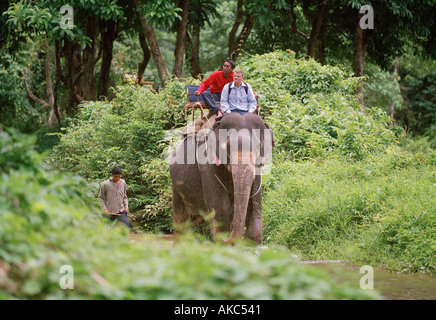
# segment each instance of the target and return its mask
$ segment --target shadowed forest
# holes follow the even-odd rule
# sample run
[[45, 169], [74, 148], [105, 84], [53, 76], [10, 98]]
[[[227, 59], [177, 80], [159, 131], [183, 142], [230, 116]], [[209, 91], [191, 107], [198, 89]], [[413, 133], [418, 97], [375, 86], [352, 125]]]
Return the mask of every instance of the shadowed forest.
[[[0, 3], [0, 170], [0, 299], [229, 299], [382, 299], [377, 290], [362, 290], [357, 282], [353, 285], [338, 283], [321, 271], [298, 262], [302, 260], [345, 260], [358, 266], [369, 265], [394, 272], [436, 275], [436, 1], [284, 0], [225, 1], [207, 0], [137, 0], [43, 1], [21, 0]], [[275, 146], [262, 180], [263, 244], [257, 247], [244, 243], [231, 247], [209, 240], [206, 225], [195, 225], [184, 240], [170, 248], [160, 248], [148, 240], [131, 241], [131, 234], [169, 234], [173, 233], [171, 181], [168, 168], [168, 156], [180, 139], [185, 123], [186, 85], [199, 84], [230, 58], [245, 72], [245, 80], [259, 96], [260, 114], [274, 133]], [[109, 178], [113, 166], [122, 168], [129, 201], [131, 230], [110, 221], [102, 214], [97, 197], [102, 182]], [[69, 265], [74, 271], [73, 290], [60, 289], [60, 266]]]

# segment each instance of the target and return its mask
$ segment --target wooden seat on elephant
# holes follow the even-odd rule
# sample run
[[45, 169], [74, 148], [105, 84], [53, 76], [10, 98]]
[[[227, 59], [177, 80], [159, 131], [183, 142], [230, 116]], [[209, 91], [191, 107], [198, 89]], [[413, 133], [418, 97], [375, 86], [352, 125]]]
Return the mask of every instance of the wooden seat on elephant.
[[[203, 119], [205, 117], [205, 113], [204, 109], [210, 109], [208, 105], [206, 104], [201, 95], [195, 95], [195, 92], [199, 89], [199, 85], [187, 85], [186, 88], [187, 98], [187, 102], [184, 109], [185, 117], [186, 119], [188, 116], [188, 110], [191, 109], [192, 111], [192, 121], [194, 121], [195, 113], [196, 110], [199, 109], [201, 110], [201, 115], [200, 119]], [[254, 112], [260, 115], [260, 107], [257, 95], [256, 98], [257, 106]], [[210, 92], [210, 88], [209, 87], [206, 91], [206, 92]], [[220, 102], [217, 102], [218, 105], [220, 105]]]
[[[205, 109], [210, 109], [208, 105], [206, 104], [201, 95], [198, 96], [194, 93], [199, 89], [199, 85], [188, 85], [186, 86], [187, 98], [187, 102], [184, 109], [186, 119], [188, 116], [188, 110], [191, 109], [192, 111], [192, 120], [194, 120], [194, 115], [196, 110], [199, 109], [201, 110], [201, 118], [203, 118], [205, 114], [204, 108]], [[206, 91], [206, 92], [210, 92], [210, 88], [209, 87]], [[219, 101], [218, 104], [219, 106]]]

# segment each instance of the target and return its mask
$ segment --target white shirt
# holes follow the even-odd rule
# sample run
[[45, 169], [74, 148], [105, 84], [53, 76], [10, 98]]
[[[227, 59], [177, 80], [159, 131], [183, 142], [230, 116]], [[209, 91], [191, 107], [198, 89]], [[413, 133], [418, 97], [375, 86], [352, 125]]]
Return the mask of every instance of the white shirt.
[[[234, 81], [225, 85], [222, 91], [220, 105], [221, 103], [221, 108], [224, 113], [229, 113], [233, 110], [246, 111], [250, 112], [254, 112], [257, 106], [257, 102], [254, 96], [253, 91], [250, 85], [244, 82], [242, 84], [239, 88], [234, 85]], [[230, 95], [228, 94], [229, 90], [230, 85], [231, 89]], [[245, 88], [245, 87], [248, 87], [247, 94]]]

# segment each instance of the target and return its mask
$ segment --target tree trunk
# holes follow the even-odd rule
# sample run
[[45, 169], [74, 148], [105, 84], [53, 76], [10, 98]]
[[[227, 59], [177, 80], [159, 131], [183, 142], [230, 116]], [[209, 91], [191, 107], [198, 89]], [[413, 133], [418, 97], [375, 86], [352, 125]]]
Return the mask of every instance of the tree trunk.
[[188, 58], [188, 61], [191, 67], [191, 76], [194, 78], [201, 78], [202, 73], [200, 65], [199, 51], [200, 35], [200, 29], [199, 25], [194, 25], [192, 33], [192, 39], [188, 32], [186, 35], [186, 40], [187, 44], [186, 49], [186, 54]]
[[100, 78], [98, 92], [98, 97], [107, 96], [108, 92], [109, 82], [109, 78], [111, 67], [112, 60], [113, 56], [113, 43], [117, 35], [116, 28], [116, 22], [112, 20], [109, 20], [104, 23], [105, 27], [106, 28], [102, 27], [101, 39], [102, 55], [102, 61], [100, 74]]
[[248, 14], [245, 19], [243, 27], [237, 38], [236, 37], [237, 30], [238, 30], [242, 21], [244, 15], [243, 8], [243, 0], [238, 0], [237, 7], [236, 16], [235, 21], [231, 30], [229, 34], [229, 39], [228, 58], [235, 60], [244, 47], [247, 40], [250, 34], [256, 20], [256, 17]]
[[323, 24], [320, 30], [320, 32], [318, 38], [318, 49], [317, 58], [318, 62], [322, 64], [323, 66], [325, 63], [325, 51], [324, 36], [326, 31], [325, 24]]
[[[148, 45], [152, 56], [158, 71], [162, 86], [165, 86], [168, 76], [166, 68], [163, 59], [157, 39], [155, 35], [153, 27], [145, 18], [141, 17], [141, 19], [142, 26], [144, 34], [147, 40]], [[140, 3], [140, 0], [135, 0], [136, 7], [138, 7]], [[138, 13], [141, 15], [141, 11]]]
[[245, 20], [244, 25], [240, 33], [236, 42], [236, 47], [233, 51], [229, 52], [229, 58], [235, 61], [240, 53], [243, 49], [254, 25], [256, 18], [255, 16], [248, 15]]
[[[394, 116], [394, 103], [391, 99], [390, 104], [390, 126], [393, 126], [395, 121]], [[399, 59], [397, 56], [394, 61], [394, 71], [393, 69], [394, 76], [393, 81], [395, 82], [397, 81], [398, 73], [398, 65]]]
[[[315, 58], [316, 50], [318, 42], [318, 40], [320, 32], [323, 22], [325, 11], [327, 7], [328, 0], [319, 0], [317, 7], [317, 9], [314, 17], [309, 19], [310, 18], [308, 18], [312, 25], [311, 32], [309, 37], [308, 48], [308, 55], [313, 58]], [[307, 10], [305, 14], [307, 18], [308, 17]]]
[[47, 43], [45, 48], [46, 52], [45, 53], [44, 72], [46, 84], [46, 92], [48, 100], [48, 105], [50, 109], [49, 115], [48, 124], [51, 128], [60, 123], [60, 116], [56, 105], [55, 109], [55, 102], [52, 82], [51, 79], [50, 56], [50, 51], [48, 43]]
[[67, 71], [66, 80], [66, 84], [68, 92], [68, 103], [66, 111], [67, 115], [74, 116], [77, 112], [77, 104], [83, 100], [81, 90], [81, 79], [83, 74], [82, 70], [81, 53], [81, 49], [80, 45], [77, 41], [73, 42], [69, 41], [65, 36], [64, 39], [64, 46], [63, 48], [66, 61], [66, 67]]
[[147, 66], [151, 57], [151, 54], [147, 44], [146, 39], [144, 34], [141, 29], [141, 31], [139, 31], [139, 40], [143, 53], [143, 60], [139, 63], [138, 67], [138, 71], [137, 80], [138, 84], [141, 84], [143, 80], [144, 73]]
[[296, 19], [296, 15], [294, 11], [295, 1], [296, 0], [287, 0], [287, 2], [289, 6], [291, 9], [288, 13], [288, 19], [291, 29], [291, 50], [294, 51], [295, 51], [295, 36], [298, 30], [297, 25]]
[[62, 69], [60, 60], [61, 58], [61, 53], [62, 49], [61, 48], [61, 44], [60, 40], [55, 40], [55, 59], [56, 79], [54, 92], [55, 96], [55, 108], [57, 108], [59, 112], [59, 117], [61, 113], [61, 111], [58, 106], [57, 101], [57, 94], [60, 82], [64, 83], [65, 86], [67, 86], [67, 78], [64, 73]]
[[[358, 12], [356, 18], [354, 25], [353, 53], [353, 69], [355, 77], [360, 77], [364, 75], [364, 69], [365, 63], [366, 53], [370, 38], [369, 29], [364, 30], [360, 27], [359, 22], [363, 15]], [[365, 109], [363, 94], [363, 81], [357, 89], [358, 101], [364, 111]]]
[[83, 100], [94, 101], [95, 99], [95, 66], [96, 44], [97, 30], [95, 20], [95, 15], [90, 15], [86, 23], [86, 35], [91, 39], [91, 44], [86, 46], [83, 52]]
[[26, 85], [27, 90], [30, 98], [36, 102], [41, 104], [45, 107], [49, 109], [48, 126], [51, 128], [60, 123], [60, 116], [59, 111], [55, 103], [52, 81], [51, 80], [50, 57], [50, 50], [47, 42], [44, 46], [45, 51], [44, 70], [44, 76], [46, 84], [46, 89], [47, 101], [39, 98], [33, 93], [30, 82], [29, 76], [29, 72], [26, 67], [24, 70], [24, 74]]
[[189, 6], [190, 0], [179, 0], [179, 6], [182, 10], [181, 15], [181, 19], [177, 23], [177, 35], [176, 44], [174, 52], [175, 57], [175, 61], [173, 73], [178, 79], [182, 78], [183, 67], [183, 63], [185, 50], [185, 40], [188, 20]]
[[243, 0], [238, 0], [237, 5], [237, 9], [236, 14], [235, 21], [231, 30], [229, 34], [229, 40], [228, 55], [229, 59], [232, 55], [237, 49], [237, 45], [236, 34], [239, 27], [241, 23], [243, 16], [243, 7], [242, 9], [243, 4]]

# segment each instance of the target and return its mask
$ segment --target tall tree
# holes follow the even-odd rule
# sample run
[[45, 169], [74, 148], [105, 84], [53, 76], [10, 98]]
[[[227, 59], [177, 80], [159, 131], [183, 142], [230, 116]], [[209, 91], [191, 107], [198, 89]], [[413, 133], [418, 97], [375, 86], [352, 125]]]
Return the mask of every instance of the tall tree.
[[185, 41], [187, 30], [189, 8], [190, 0], [179, 0], [179, 4], [178, 7], [182, 10], [180, 15], [181, 19], [176, 21], [176, 32], [177, 32], [175, 49], [174, 52], [175, 60], [173, 74], [178, 78], [182, 78], [183, 65], [185, 50]]
[[216, 0], [191, 0], [190, 2], [188, 22], [186, 37], [186, 44], [185, 46], [186, 56], [191, 68], [191, 77], [198, 78], [202, 73], [200, 63], [199, 48], [200, 50], [200, 35], [201, 29], [205, 27], [206, 24], [211, 26], [211, 18], [220, 16], [217, 9], [219, 5]]
[[[108, 81], [112, 57], [112, 46], [116, 36], [116, 32], [113, 27], [120, 24], [124, 17], [133, 15], [132, 7], [128, 5], [128, 0], [108, 0], [74, 1], [66, 12], [58, 11], [66, 4], [61, 0], [42, 0], [37, 2], [24, 0], [12, 2], [6, 14], [10, 25], [14, 28], [20, 30], [28, 35], [37, 35], [46, 39], [50, 47], [55, 47], [56, 89], [60, 81], [64, 84], [68, 94], [68, 102], [64, 109], [67, 115], [74, 116], [78, 110], [77, 104], [84, 100], [92, 100], [96, 99], [95, 64], [99, 58], [102, 51], [104, 56], [102, 66], [100, 70], [100, 80], [98, 91], [99, 95], [106, 95], [108, 90]], [[71, 20], [64, 27], [61, 22], [65, 14], [74, 19], [74, 24]], [[99, 32], [102, 38], [99, 42]]]
[[[395, 57], [400, 56], [405, 47], [404, 42], [408, 40], [420, 41], [420, 38], [429, 36], [430, 32], [429, 26], [431, 22], [427, 21], [426, 16], [436, 9], [436, 1], [432, 0], [428, 1], [414, 2], [407, 0], [390, 0], [386, 1], [380, 0], [367, 1], [349, 0], [349, 5], [345, 10], [351, 10], [354, 20], [352, 24], [351, 31], [353, 35], [353, 69], [356, 76], [363, 76], [367, 55], [373, 61], [384, 68], [388, 68], [391, 62]], [[363, 91], [363, 84], [358, 88], [359, 98], [362, 108], [364, 108]], [[363, 5], [370, 5], [373, 15], [361, 9]], [[367, 26], [365, 20], [373, 18], [373, 29], [369, 26]], [[342, 18], [347, 17], [343, 14], [340, 14]]]
[[[55, 99], [51, 76], [51, 59], [49, 43], [50, 39], [50, 36], [48, 32], [48, 21], [52, 16], [47, 8], [32, 7], [26, 8], [23, 3], [11, 3], [5, 14], [8, 17], [7, 24], [18, 33], [29, 35], [30, 33], [41, 37], [43, 44], [40, 48], [44, 56], [43, 69], [43, 78], [45, 82], [46, 91], [46, 99], [38, 97], [33, 91], [31, 83], [31, 77], [29, 68], [24, 67], [23, 72], [29, 97], [34, 101], [46, 107], [49, 115], [47, 123], [51, 127], [60, 122], [60, 116], [58, 108], [55, 104]], [[15, 40], [24, 41], [24, 37], [19, 37]]]
[[[370, 39], [371, 29], [364, 29], [360, 26], [360, 22], [364, 15], [360, 10], [355, 13], [354, 29], [353, 38], [353, 70], [356, 77], [362, 77], [364, 74], [365, 63], [367, 51]], [[365, 108], [364, 104], [363, 93], [363, 82], [358, 88], [358, 97], [360, 105]]]
[[[247, 40], [253, 27], [257, 17], [252, 10], [244, 9], [244, 0], [238, 0], [235, 18], [232, 29], [229, 33], [228, 56], [230, 59], [235, 60], [241, 51], [244, 47]], [[243, 25], [238, 35], [237, 33], [243, 21]]]
[[36, 102], [41, 104], [49, 110], [49, 115], [47, 123], [49, 127], [54, 127], [55, 125], [60, 123], [60, 116], [58, 108], [55, 104], [55, 99], [53, 87], [51, 78], [50, 59], [50, 49], [47, 41], [43, 46], [44, 54], [44, 78], [46, 87], [46, 91], [47, 99], [45, 100], [36, 96], [33, 91], [29, 75], [29, 71], [26, 66], [24, 69], [24, 74], [27, 90], [30, 98]]
[[144, 35], [147, 41], [148, 46], [158, 71], [162, 86], [165, 86], [166, 80], [168, 78], [168, 74], [160, 48], [155, 34], [153, 25], [162, 26], [168, 29], [175, 25], [176, 19], [180, 19], [178, 12], [183, 10], [179, 8], [170, 0], [159, 0], [147, 1], [135, 0], [135, 6], [140, 17]]
[[[316, 50], [318, 46], [318, 42], [320, 38], [320, 35], [322, 28], [324, 17], [328, 4], [329, 0], [317, 0], [314, 4], [314, 1], [304, 0], [302, 6], [303, 12], [306, 18], [309, 22], [311, 26], [311, 30], [310, 34], [307, 38], [308, 42], [308, 55], [313, 58], [315, 58]], [[310, 6], [315, 4], [313, 12], [310, 12]]]
[[[108, 91], [109, 79], [110, 72], [113, 55], [113, 44], [117, 36], [118, 32], [118, 27], [119, 25], [117, 21], [111, 20], [106, 21], [102, 20], [100, 24], [102, 32], [101, 33], [102, 62], [101, 67], [100, 78], [98, 90], [98, 97], [107, 96]], [[93, 64], [94, 59], [92, 59]]]
[[138, 64], [138, 68], [137, 79], [138, 84], [141, 84], [142, 82], [145, 71], [151, 57], [151, 53], [149, 48], [147, 42], [146, 38], [144, 34], [143, 27], [139, 28], [138, 36], [140, 45], [143, 53], [143, 57], [142, 61]]

